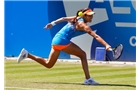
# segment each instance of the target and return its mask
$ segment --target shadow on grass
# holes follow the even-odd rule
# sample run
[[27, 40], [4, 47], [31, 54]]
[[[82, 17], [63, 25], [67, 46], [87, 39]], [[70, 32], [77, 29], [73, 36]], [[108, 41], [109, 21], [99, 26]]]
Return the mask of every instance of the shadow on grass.
[[[136, 88], [136, 86], [135, 85], [123, 84], [101, 84], [97, 85], [84, 85], [87, 86], [118, 86], [127, 87], [131, 87]], [[68, 84], [79, 85], [83, 85], [85, 84], [79, 83], [75, 83], [61, 82], [32, 82], [34, 83], [47, 84]]]

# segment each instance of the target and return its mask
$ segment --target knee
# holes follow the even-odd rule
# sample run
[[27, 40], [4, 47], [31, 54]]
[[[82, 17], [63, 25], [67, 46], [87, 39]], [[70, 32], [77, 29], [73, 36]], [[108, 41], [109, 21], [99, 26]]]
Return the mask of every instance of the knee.
[[55, 65], [53, 65], [49, 63], [49, 64], [46, 65], [46, 68], [50, 69], [51, 68], [54, 66]]
[[81, 58], [79, 59], [86, 59], [86, 55], [85, 51], [82, 51], [79, 57]]
[[49, 69], [53, 67], [54, 66], [48, 65], [47, 68]]

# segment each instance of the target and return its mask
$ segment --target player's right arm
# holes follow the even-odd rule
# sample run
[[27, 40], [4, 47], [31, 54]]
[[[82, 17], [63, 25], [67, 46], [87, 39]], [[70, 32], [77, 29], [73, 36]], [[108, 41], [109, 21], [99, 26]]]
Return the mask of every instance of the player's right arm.
[[106, 47], [106, 50], [109, 50], [111, 47], [107, 42], [94, 32], [90, 27], [90, 25], [89, 27], [86, 23], [82, 22], [78, 22], [78, 24], [77, 24], [79, 28], [83, 28], [83, 30], [87, 32], [87, 33], [93, 37], [100, 43]]

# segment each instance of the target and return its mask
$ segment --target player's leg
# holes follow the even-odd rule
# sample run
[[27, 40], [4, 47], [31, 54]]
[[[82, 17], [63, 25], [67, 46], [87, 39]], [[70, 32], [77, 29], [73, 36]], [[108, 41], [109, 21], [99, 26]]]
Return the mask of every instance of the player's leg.
[[73, 43], [71, 43], [68, 47], [62, 50], [63, 51], [69, 54], [75, 55], [76, 56], [80, 58], [82, 63], [82, 65], [85, 75], [86, 79], [90, 78], [88, 67], [88, 65], [86, 57], [86, 53], [79, 47]]
[[61, 50], [65, 52], [66, 52], [66, 53], [74, 55], [80, 58], [82, 63], [82, 65], [85, 75], [86, 80], [84, 82], [85, 85], [91, 85], [89, 84], [95, 85], [100, 84], [92, 79], [94, 78], [90, 78], [89, 70], [88, 69], [88, 65], [87, 61], [86, 54], [82, 49], [75, 44], [73, 43], [72, 42], [69, 46], [64, 49]]
[[57, 60], [60, 53], [60, 51], [58, 50], [54, 50], [52, 47], [48, 60], [43, 59], [45, 58], [38, 57], [29, 53], [29, 52], [24, 49], [25, 50], [22, 50], [17, 61], [19, 62], [25, 58], [29, 58], [35, 61], [48, 68], [49, 68], [53, 67]]

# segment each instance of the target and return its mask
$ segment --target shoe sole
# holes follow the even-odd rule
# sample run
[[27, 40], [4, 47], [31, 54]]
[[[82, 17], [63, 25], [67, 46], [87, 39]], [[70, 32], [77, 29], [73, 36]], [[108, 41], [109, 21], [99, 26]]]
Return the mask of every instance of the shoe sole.
[[17, 59], [17, 61], [19, 64], [22, 59], [20, 61], [20, 59], [22, 55], [22, 52], [26, 49], [22, 49]]

